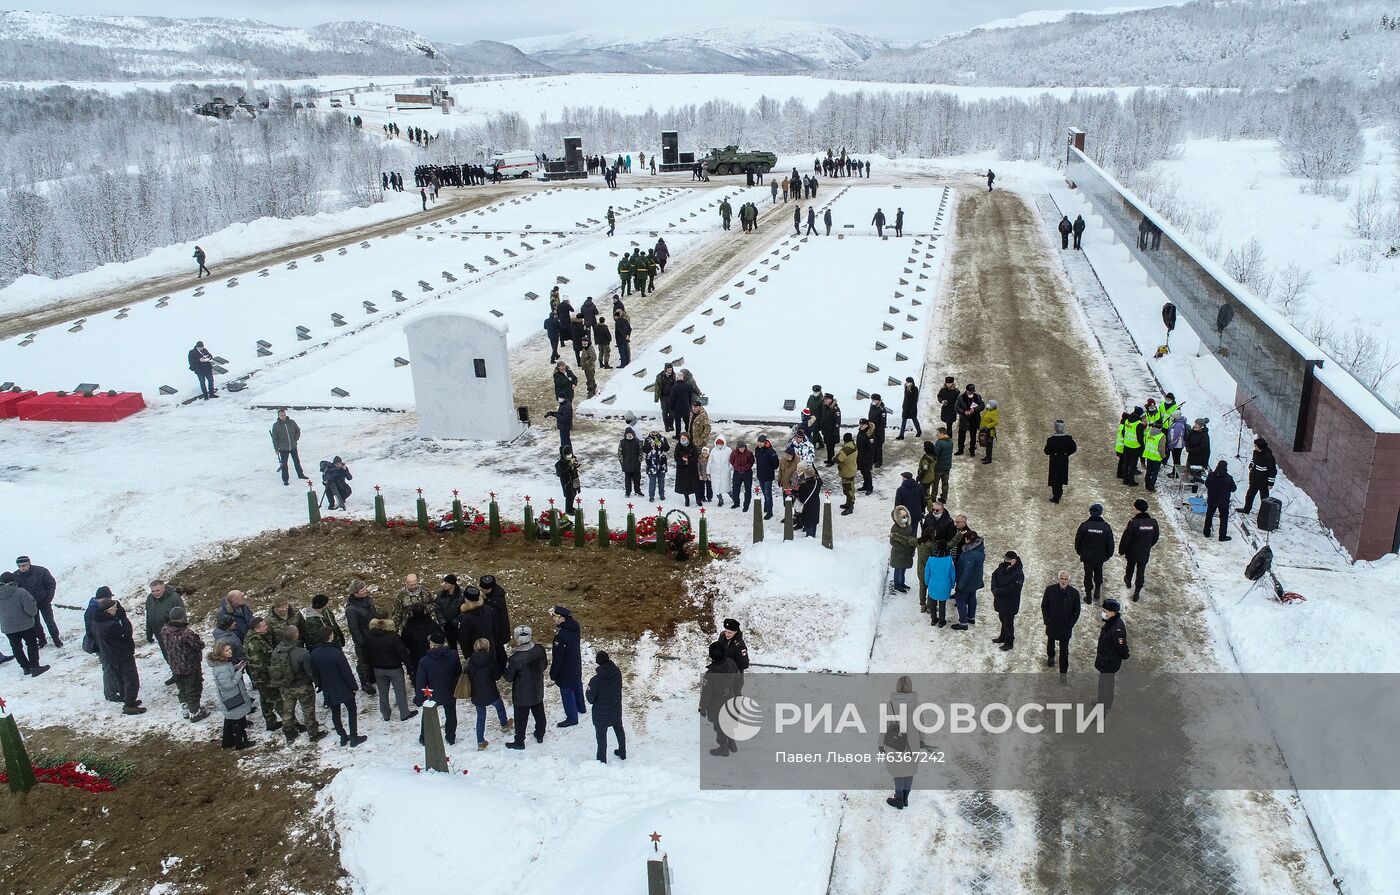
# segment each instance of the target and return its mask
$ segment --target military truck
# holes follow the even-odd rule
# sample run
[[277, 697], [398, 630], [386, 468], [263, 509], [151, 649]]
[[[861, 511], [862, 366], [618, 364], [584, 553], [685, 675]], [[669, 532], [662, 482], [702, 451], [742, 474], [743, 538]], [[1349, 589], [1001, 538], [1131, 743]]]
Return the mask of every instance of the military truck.
[[750, 167], [757, 173], [768, 173], [776, 164], [777, 158], [774, 153], [762, 151], [739, 151], [737, 146], [731, 145], [722, 149], [712, 148], [709, 154], [702, 161], [705, 171], [709, 174], [742, 174]]

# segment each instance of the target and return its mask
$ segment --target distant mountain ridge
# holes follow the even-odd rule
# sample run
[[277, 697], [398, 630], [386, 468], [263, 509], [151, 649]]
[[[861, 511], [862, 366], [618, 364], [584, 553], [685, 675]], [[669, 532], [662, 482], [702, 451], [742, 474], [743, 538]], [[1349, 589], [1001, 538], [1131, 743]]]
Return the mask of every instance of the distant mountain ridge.
[[86, 79], [231, 77], [241, 75], [243, 59], [251, 60], [261, 75], [289, 77], [323, 74], [408, 74], [431, 75], [536, 72], [548, 70], [509, 45], [486, 41], [457, 45], [439, 44], [411, 30], [370, 22], [334, 22], [303, 29], [274, 25], [254, 20], [211, 17], [179, 18], [136, 16], [70, 16], [19, 11], [0, 11], [0, 79]]
[[519, 39], [512, 43], [536, 61], [564, 71], [702, 72], [793, 72], [851, 68], [890, 46], [888, 42], [856, 31], [806, 22], [777, 22], [765, 20], [761, 29], [749, 26], [653, 27], [618, 29], [587, 29], [564, 34]]

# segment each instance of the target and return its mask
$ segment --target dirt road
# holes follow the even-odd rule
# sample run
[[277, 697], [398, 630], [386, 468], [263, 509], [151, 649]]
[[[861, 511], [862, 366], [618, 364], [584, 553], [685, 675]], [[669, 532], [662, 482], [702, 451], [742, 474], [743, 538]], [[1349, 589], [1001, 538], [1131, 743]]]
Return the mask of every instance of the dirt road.
[[[1036, 215], [1017, 194], [970, 189], [960, 192], [950, 275], [935, 316], [941, 324], [929, 353], [921, 419], [938, 421], [933, 398], [945, 374], [976, 385], [983, 398], [999, 402], [1001, 422], [992, 464], [966, 455], [954, 457], [949, 506], [985, 538], [987, 578], [1006, 550], [1016, 550], [1025, 565], [1026, 579], [1014, 650], [1004, 653], [990, 642], [999, 629], [988, 589], [981, 592], [976, 625], [964, 632], [929, 627], [912, 594], [886, 596], [871, 670], [1055, 674], [1047, 668], [1039, 597], [1062, 568], [1079, 587], [1083, 571], [1073, 551], [1074, 536], [1091, 503], [1101, 503], [1116, 536], [1133, 513], [1132, 500], [1145, 496], [1159, 521], [1172, 511], [1141, 488], [1126, 488], [1116, 479], [1113, 434], [1121, 404]], [[930, 793], [910, 807], [915, 821], [942, 832], [919, 843], [916, 857], [938, 862], [937, 879], [961, 891], [1015, 891], [1018, 885], [1035, 892], [1313, 892], [1325, 878], [1315, 854], [1300, 853], [1297, 843], [1306, 841], [1298, 815], [1271, 793], [1176, 793], [1100, 797], [1060, 790], [1049, 780], [1037, 792]], [[1125, 672], [1221, 671], [1208, 632], [1206, 597], [1189, 579], [1193, 565], [1168, 525], [1148, 567], [1148, 582], [1140, 603], [1129, 602], [1120, 559], [1106, 565], [1103, 595], [1124, 601], [1133, 654]], [[837, 856], [832, 892], [856, 891], [858, 876], [842, 869], [842, 862], [880, 844], [871, 836], [886, 808], [852, 797]], [[1050, 504], [1044, 443], [1058, 417], [1079, 444], [1063, 504]], [[1098, 608], [1085, 605], [1071, 644], [1070, 670], [1091, 672], [1099, 627]], [[1221, 830], [1280, 830], [1277, 837], [1223, 837]], [[913, 467], [905, 447], [897, 468]], [[950, 850], [961, 860], [944, 867]], [[1184, 724], [1191, 708], [1179, 705]]]

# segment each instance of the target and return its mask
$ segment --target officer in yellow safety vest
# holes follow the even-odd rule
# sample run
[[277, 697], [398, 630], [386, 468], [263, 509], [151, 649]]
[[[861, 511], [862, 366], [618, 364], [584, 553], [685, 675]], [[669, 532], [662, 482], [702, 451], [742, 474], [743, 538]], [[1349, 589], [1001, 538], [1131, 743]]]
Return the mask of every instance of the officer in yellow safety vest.
[[1136, 479], [1138, 468], [1138, 460], [1143, 456], [1142, 439], [1144, 430], [1143, 415], [1145, 410], [1141, 407], [1135, 407], [1124, 425], [1123, 483], [1131, 487], [1136, 487], [1138, 483]]
[[1145, 403], [1145, 409], [1143, 413], [1142, 419], [1145, 426], [1149, 427], [1161, 422], [1161, 412], [1154, 398], [1148, 398]]
[[1120, 417], [1120, 421], [1116, 429], [1115, 444], [1115, 450], [1117, 466], [1116, 478], [1123, 479], [1124, 456], [1125, 452], [1125, 435], [1129, 413], [1123, 412]]
[[1161, 406], [1160, 421], [1164, 430], [1170, 429], [1173, 420], [1181, 411], [1181, 404], [1177, 402], [1173, 393], [1167, 392], [1163, 403]]
[[1154, 492], [1158, 473], [1162, 464], [1165, 433], [1160, 424], [1154, 424], [1144, 435], [1142, 440], [1143, 444], [1142, 451], [1146, 467], [1145, 479], [1146, 491]]

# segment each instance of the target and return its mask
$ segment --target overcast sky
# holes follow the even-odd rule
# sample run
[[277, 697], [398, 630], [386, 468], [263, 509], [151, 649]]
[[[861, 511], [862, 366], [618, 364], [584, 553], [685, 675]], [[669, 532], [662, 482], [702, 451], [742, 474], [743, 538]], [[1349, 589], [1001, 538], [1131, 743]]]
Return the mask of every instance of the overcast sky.
[[329, 21], [368, 20], [410, 28], [432, 39], [457, 42], [478, 39], [503, 40], [564, 32], [603, 25], [598, 11], [608, 9], [621, 37], [632, 19], [655, 25], [694, 25], [718, 21], [734, 23], [750, 20], [757, 29], [774, 27], [764, 17], [811, 21], [862, 31], [890, 40], [920, 40], [1033, 10], [1157, 6], [1172, 0], [987, 0], [972, 3], [953, 0], [863, 0], [805, 0], [801, 2], [761, 3], [757, 12], [751, 0], [703, 0], [699, 4], [661, 3], [601, 5], [573, 0], [532, 0], [522, 3], [470, 0], [466, 3], [445, 3], [426, 0], [298, 0], [290, 3], [265, 0], [231, 0], [219, 4], [184, 0], [26, 0], [15, 7], [77, 15], [159, 15], [175, 17], [218, 16], [257, 19], [276, 24], [307, 26]]

